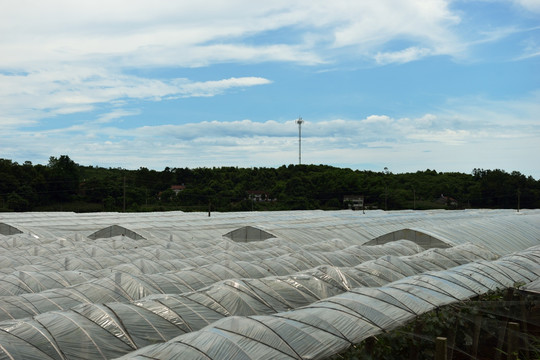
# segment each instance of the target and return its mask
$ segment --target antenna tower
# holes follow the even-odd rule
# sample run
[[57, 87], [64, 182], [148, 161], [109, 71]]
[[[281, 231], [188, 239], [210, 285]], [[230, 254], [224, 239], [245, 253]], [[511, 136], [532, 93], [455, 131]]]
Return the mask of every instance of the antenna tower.
[[303, 117], [299, 117], [297, 121], [296, 119], [296, 123], [298, 124], [299, 128], [299, 165], [301, 165], [301, 127], [304, 122], [302, 118]]

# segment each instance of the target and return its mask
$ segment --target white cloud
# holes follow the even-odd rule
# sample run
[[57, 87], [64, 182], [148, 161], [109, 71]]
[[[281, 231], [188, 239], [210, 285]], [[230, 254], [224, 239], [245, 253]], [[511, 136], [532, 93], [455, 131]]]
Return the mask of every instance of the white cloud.
[[140, 136], [171, 137], [178, 140], [191, 140], [204, 138], [221, 139], [225, 137], [238, 138], [236, 139], [259, 136], [270, 137], [283, 137], [294, 136], [297, 131], [293, 120], [286, 123], [280, 123], [271, 120], [262, 123], [249, 120], [227, 122], [215, 121], [207, 122], [191, 123], [180, 125], [170, 125], [144, 126], [133, 131]]
[[366, 124], [373, 123], [382, 123], [384, 124], [392, 122], [392, 119], [389, 117], [385, 115], [369, 115], [365, 120], [361, 120]]
[[[534, 94], [519, 101], [492, 101], [484, 99], [456, 99], [448, 104], [449, 108], [436, 114], [430, 113], [417, 117], [392, 118], [386, 115], [371, 115], [363, 119], [335, 119], [320, 121], [305, 121], [302, 128], [303, 142], [321, 142], [321, 148], [335, 147], [340, 148], [361, 148], [382, 142], [386, 144], [425, 143], [444, 145], [463, 145], [504, 138], [525, 138], [536, 134], [540, 136], [539, 117], [540, 109], [539, 94]], [[256, 122], [247, 120], [225, 122], [217, 121], [171, 125], [146, 126], [132, 129], [132, 136], [139, 138], [170, 138], [172, 142], [211, 141], [227, 141], [227, 145], [235, 145], [237, 141], [249, 141], [254, 138], [259, 139], [263, 138], [272, 142], [282, 139], [294, 142], [298, 135], [296, 121], [279, 122], [271, 120], [264, 122]]]
[[[149, 100], [157, 100], [174, 97], [213, 96], [235, 88], [243, 88], [258, 85], [270, 84], [270, 80], [258, 77], [250, 77], [232, 78], [213, 81], [196, 82], [185, 79], [158, 80], [120, 74], [102, 69], [74, 67], [64, 67], [54, 70], [47, 70], [18, 74], [0, 74], [0, 126], [7, 126], [31, 124], [38, 120], [63, 114], [70, 114], [94, 110], [96, 105], [134, 99]], [[125, 110], [116, 110], [118, 115]]]
[[232, 78], [215, 81], [197, 82], [191, 82], [183, 80], [174, 80], [173, 83], [178, 87], [179, 91], [183, 96], [192, 97], [202, 96], [205, 97], [218, 95], [231, 88], [237, 88], [268, 84], [272, 82], [268, 79], [257, 77], [244, 77], [242, 78]]
[[396, 63], [404, 63], [413, 61], [427, 56], [433, 54], [433, 50], [426, 48], [411, 47], [399, 51], [391, 52], [386, 52], [382, 53], [380, 52], [375, 55], [375, 59], [377, 63], [381, 64]]
[[[284, 61], [310, 65], [332, 61], [334, 49], [353, 47], [363, 56], [373, 56], [380, 63], [411, 61], [435, 53], [453, 53], [457, 39], [450, 28], [460, 21], [445, 0], [402, 1], [398, 0], [372, 0], [355, 3], [345, 0], [332, 1], [316, 0], [291, 2], [283, 0], [259, 3], [246, 0], [193, 2], [104, 0], [82, 3], [63, 0], [11, 2], [3, 4], [0, 21], [0, 124], [32, 124], [37, 120], [57, 115], [91, 111], [99, 104], [135, 99], [154, 101], [169, 97], [212, 96], [233, 88], [267, 84], [268, 80], [257, 77], [232, 78], [201, 82], [182, 80], [169, 81], [127, 75], [125, 70], [140, 67], [183, 67], [202, 66], [226, 62]], [[421, 44], [398, 52], [373, 51], [396, 38], [409, 40]], [[272, 36], [272, 31], [286, 31], [287, 36]]]
[[112, 111], [101, 115], [97, 117], [96, 123], [108, 123], [116, 119], [123, 118], [123, 117], [132, 116], [140, 114], [140, 110], [130, 110], [120, 109], [116, 109]]
[[[523, 53], [514, 60], [522, 60], [540, 56], [540, 44], [538, 40], [536, 38], [530, 37], [530, 38], [523, 40], [521, 43], [523, 47]], [[540, 27], [533, 30], [531, 31], [535, 31], [538, 32], [540, 29]]]
[[[313, 0], [256, 2], [245, 0], [190, 2], [135, 0], [99, 0], [83, 3], [64, 0], [36, 1], [38, 0], [6, 2], [0, 14], [0, 126], [34, 124], [39, 120], [61, 114], [73, 114], [96, 110], [99, 104], [125, 102], [134, 99], [150, 101], [181, 97], [217, 95], [232, 89], [267, 84], [269, 80], [259, 77], [234, 77], [201, 82], [183, 79], [167, 80], [128, 75], [134, 68], [185, 67], [207, 66], [217, 63], [252, 63], [275, 61], [312, 65], [331, 62], [345, 50], [357, 57], [368, 57], [381, 64], [408, 62], [436, 54], [458, 55], [462, 50], [458, 45], [460, 41], [453, 28], [461, 20], [450, 8], [448, 0], [367, 0], [362, 2]], [[398, 51], [388, 50], [386, 44], [396, 40], [410, 41], [413, 45]]]
[[[301, 63], [320, 63], [327, 55], [328, 49], [353, 46], [367, 53], [395, 38], [408, 39], [424, 44], [425, 48], [447, 48], [450, 55], [457, 39], [450, 28], [459, 22], [459, 17], [451, 11], [446, 0], [401, 1], [397, 0], [375, 0], [356, 2], [337, 0], [330, 3], [323, 0], [308, 0], [294, 2], [279, 0], [263, 3], [245, 0], [193, 2], [146, 1], [102, 0], [83, 4], [58, 0], [36, 1], [5, 3], [0, 18], [0, 31], [7, 36], [0, 37], [0, 46], [3, 55], [0, 59], [0, 68], [17, 69], [40, 68], [43, 63], [56, 63], [99, 64], [103, 66], [199, 66], [215, 62], [234, 61], [287, 61]], [[267, 38], [267, 44], [250, 45], [249, 38], [281, 29], [294, 29], [291, 38]]]
[[[436, 47], [454, 42], [456, 38], [450, 28], [460, 22], [460, 18], [449, 9], [449, 3], [443, 0], [425, 1], [384, 1], [356, 2], [340, 1], [339, 5], [346, 20], [343, 26], [336, 28], [336, 46], [342, 46], [359, 45], [368, 48], [382, 44], [392, 39], [410, 39]], [[332, 1], [331, 6], [335, 5]]]
[[515, 0], [513, 1], [527, 10], [536, 13], [540, 13], [540, 1], [538, 0]]
[[[92, 164], [97, 157], [105, 165], [130, 167], [149, 166], [277, 165], [296, 161], [297, 127], [293, 120], [257, 122], [246, 120], [159, 125], [142, 127], [130, 126], [128, 121], [117, 127], [120, 120], [141, 114], [135, 103], [139, 101], [156, 101], [193, 96], [208, 97], [272, 82], [258, 73], [242, 74], [208, 77], [214, 69], [205, 74], [208, 82], [195, 79], [146, 77], [139, 74], [158, 74], [161, 67], [189, 73], [182, 68], [208, 66], [219, 63], [251, 64], [265, 62], [286, 62], [303, 65], [330, 64], [339, 68], [341, 62], [380, 64], [404, 63], [442, 54], [459, 59], [469, 47], [489, 42], [493, 43], [525, 31], [521, 25], [497, 26], [481, 32], [457, 3], [449, 0], [333, 0], [277, 0], [262, 2], [243, 0], [217, 1], [116, 0], [77, 2], [66, 0], [30, 1], [4, 1], [0, 16], [0, 128], [11, 134], [0, 141], [0, 155], [16, 159], [37, 159], [41, 156], [68, 153], [81, 163]], [[441, 158], [451, 161], [442, 151], [451, 151], [465, 162], [478, 155], [473, 146], [480, 144], [501, 159], [519, 156], [517, 148], [540, 152], [537, 144], [540, 96], [534, 94], [529, 98], [510, 102], [481, 99], [454, 99], [444, 109], [420, 116], [391, 117], [383, 113], [362, 118], [334, 118], [317, 121], [307, 120], [303, 127], [305, 160], [317, 163], [356, 164], [359, 158], [387, 164], [407, 161], [406, 155], [431, 164]], [[28, 131], [23, 126], [34, 126], [55, 116], [82, 113], [88, 120], [42, 132]], [[538, 46], [532, 34], [531, 40], [522, 44], [525, 51], [522, 59], [538, 56]], [[514, 0], [526, 10], [537, 13], [538, 0]], [[508, 155], [497, 149], [495, 138]], [[465, 149], [475, 155], [467, 157]], [[462, 26], [462, 20], [473, 28]]]
[[[515, 103], [501, 104], [491, 110], [509, 118], [513, 108], [527, 109], [515, 114], [516, 118], [529, 114], [528, 118], [521, 118], [521, 127], [510, 128], [496, 118], [485, 119], [484, 103], [475, 108], [462, 102], [462, 107], [416, 117], [393, 118], [385, 115], [375, 115], [360, 119], [331, 119], [324, 121], [305, 121], [302, 134], [303, 163], [318, 163], [380, 170], [387, 165], [393, 172], [414, 171], [430, 167], [442, 171], [470, 171], [473, 167], [516, 169], [539, 178], [540, 170], [534, 166], [534, 157], [540, 150], [537, 140], [540, 136], [540, 127], [537, 116], [538, 99], [534, 96]], [[49, 155], [67, 153], [80, 164], [132, 168], [147, 167], [161, 169], [165, 167], [238, 166], [276, 166], [297, 162], [298, 134], [294, 119], [282, 122], [270, 120], [260, 123], [245, 119], [237, 121], [217, 121], [176, 125], [165, 125], [119, 128], [114, 126], [104, 127], [94, 122], [38, 133], [16, 130], [0, 144], [1, 154], [17, 161], [30, 160], [45, 163]], [[114, 112], [101, 116], [102, 121], [131, 113]]]
[[421, 130], [416, 133], [410, 134], [406, 138], [420, 140], [437, 143], [451, 145], [461, 145], [471, 138], [471, 133], [466, 130], [458, 130], [447, 129], [440, 131], [425, 131]]

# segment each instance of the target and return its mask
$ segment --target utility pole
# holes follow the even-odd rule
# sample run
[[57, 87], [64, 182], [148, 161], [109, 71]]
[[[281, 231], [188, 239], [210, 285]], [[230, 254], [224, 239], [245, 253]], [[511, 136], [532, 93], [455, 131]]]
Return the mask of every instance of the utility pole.
[[387, 205], [388, 191], [388, 187], [389, 186], [385, 185], [385, 211], [389, 210], [388, 209]]
[[388, 181], [387, 177], [389, 173], [389, 171], [387, 167], [384, 167], [384, 171], [385, 185], [385, 211], [389, 210], [388, 209], [387, 205], [388, 191], [388, 186], [387, 181]]
[[362, 196], [362, 213], [365, 214], [365, 199], [363, 195]]
[[301, 165], [301, 127], [304, 122], [302, 118], [303, 117], [299, 117], [297, 121], [295, 122], [298, 124], [299, 128], [299, 165]]
[[123, 181], [123, 211], [125, 214], [126, 210], [126, 178], [124, 174]]
[[520, 188], [518, 188], [517, 193], [517, 201], [518, 199], [517, 206], [517, 212], [521, 211], [520, 210], [520, 199], [521, 193]]

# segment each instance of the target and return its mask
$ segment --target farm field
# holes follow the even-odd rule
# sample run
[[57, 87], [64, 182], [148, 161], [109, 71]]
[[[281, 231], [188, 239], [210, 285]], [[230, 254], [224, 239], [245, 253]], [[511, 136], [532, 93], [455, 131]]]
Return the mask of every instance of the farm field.
[[228, 359], [301, 358], [322, 359], [336, 356], [376, 336], [408, 325], [442, 307], [462, 305], [470, 300], [518, 287], [529, 288], [533, 295], [540, 276], [540, 210], [389, 211], [344, 211], [308, 211], [205, 213], [164, 212], [144, 213], [4, 213], [0, 220], [0, 358], [13, 359]]

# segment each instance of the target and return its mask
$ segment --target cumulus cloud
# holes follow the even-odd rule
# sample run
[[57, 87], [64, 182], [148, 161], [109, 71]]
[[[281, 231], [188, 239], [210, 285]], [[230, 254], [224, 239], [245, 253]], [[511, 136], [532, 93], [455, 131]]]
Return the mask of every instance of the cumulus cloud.
[[[418, 117], [393, 118], [386, 115], [372, 115], [362, 119], [332, 119], [320, 121], [305, 121], [302, 134], [306, 147], [311, 144], [320, 149], [358, 149], [370, 147], [395, 147], [401, 144], [419, 143], [457, 146], [497, 138], [510, 138], [529, 137], [540, 132], [533, 113], [539, 108], [531, 98], [528, 110], [514, 115], [518, 117], [528, 114], [528, 120], [522, 119], [522, 130], [510, 130], [505, 123], [499, 123], [497, 116], [486, 122], [478, 122], [486, 113], [483, 106], [477, 108], [475, 117], [472, 107], [464, 104], [460, 110], [444, 111], [438, 114], [428, 114]], [[93, 123], [45, 132], [46, 136], [73, 136], [73, 132], [79, 132], [81, 139], [90, 133], [94, 134], [93, 139], [97, 138], [111, 140], [117, 144], [123, 141], [145, 143], [144, 148], [153, 151], [162, 146], [166, 148], [173, 145], [190, 148], [200, 146], [206, 148], [230, 147], [229, 151], [241, 155], [245, 146], [261, 146], [260, 150], [252, 150], [256, 152], [277, 151], [286, 144], [295, 144], [298, 136], [298, 129], [293, 119], [283, 122], [272, 120], [261, 122], [245, 119], [236, 121], [206, 121], [197, 123], [150, 125], [120, 129], [113, 126], [101, 127]], [[137, 114], [121, 111], [104, 114], [100, 119], [103, 122], [117, 117]], [[505, 104], [493, 109], [493, 113], [504, 108], [510, 109], [514, 106], [527, 110], [526, 101], [517, 104]]]
[[[133, 167], [145, 166], [272, 165], [296, 161], [297, 129], [294, 121], [253, 121], [240, 114], [237, 121], [212, 121], [178, 124], [169, 118], [148, 126], [129, 125], [129, 121], [144, 112], [137, 104], [191, 97], [211, 97], [271, 83], [268, 68], [241, 67], [266, 62], [285, 62], [303, 66], [326, 65], [336, 67], [349, 62], [377, 65], [401, 64], [439, 55], [460, 58], [470, 46], [507, 39], [524, 27], [514, 25], [489, 27], [487, 32], [460, 25], [470, 20], [455, 2], [448, 0], [369, 0], [353, 2], [349, 0], [276, 0], [265, 2], [242, 0], [193, 2], [154, 0], [99, 0], [83, 2], [65, 0], [4, 2], [0, 16], [0, 127], [11, 135], [0, 142], [1, 155], [19, 160], [69, 152], [79, 163], [92, 164], [95, 158], [101, 159], [101, 165]], [[405, 156], [443, 156], [442, 151], [464, 152], [472, 142], [487, 144], [494, 138], [502, 140], [509, 155], [517, 142], [531, 150], [540, 151], [531, 139], [538, 135], [539, 96], [533, 95], [531, 99], [505, 103], [480, 99], [450, 101], [445, 108], [422, 115], [392, 117], [383, 112], [362, 118], [343, 118], [329, 117], [307, 121], [303, 126], [307, 162], [356, 165], [360, 158], [370, 158], [369, 162], [407, 161]], [[226, 76], [218, 76], [213, 68], [204, 74], [205, 80], [182, 78], [190, 70], [216, 64], [234, 64]], [[37, 125], [55, 118], [64, 120], [86, 112], [77, 122], [66, 126], [48, 126], [49, 130], [36, 132]], [[531, 41], [523, 44], [525, 58], [538, 56], [538, 45], [531, 34]], [[514, 0], [523, 9], [538, 14], [538, 0]], [[266, 72], [245, 74], [245, 68]], [[176, 78], [160, 77], [170, 70]], [[508, 120], [520, 126], [511, 129]]]
[[[329, 49], [353, 46], [367, 53], [379, 46], [396, 38], [412, 39], [429, 48], [446, 48], [450, 55], [457, 39], [450, 27], [460, 22], [458, 15], [452, 12], [446, 0], [413, 1], [385, 0], [372, 0], [353, 3], [346, 0], [337, 0], [330, 3], [323, 0], [308, 0], [294, 2], [278, 0], [262, 4], [246, 0], [222, 1], [208, 1], [203, 3], [165, 2], [111, 0], [98, 0], [83, 5], [63, 0], [52, 0], [47, 2], [12, 2], [4, 5], [0, 18], [0, 30], [6, 35], [0, 41], [3, 55], [0, 60], [0, 68], [17, 69], [40, 68], [43, 63], [67, 63], [145, 66], [199, 66], [215, 62], [238, 61], [287, 61], [301, 63], [318, 63], [325, 60]], [[277, 30], [294, 28], [291, 39], [267, 37], [256, 45], [251, 40]]]
[[[492, 112], [521, 119], [521, 127], [513, 128], [493, 117], [481, 122], [486, 115], [484, 103], [473, 109], [478, 99], [473, 99], [468, 103], [461, 99], [461, 108], [450, 104], [450, 110], [413, 117], [392, 118], [386, 115], [374, 115], [359, 119], [346, 119], [334, 118], [322, 121], [305, 120], [302, 130], [303, 163], [323, 163], [365, 169], [381, 170], [386, 165], [394, 172], [432, 168], [448, 171], [469, 171], [475, 167], [517, 169], [538, 177], [527, 158], [520, 155], [524, 150], [533, 154], [540, 151], [537, 140], [540, 134], [537, 118], [539, 103], [536, 94], [529, 98], [505, 104], [493, 102]], [[197, 123], [137, 126], [119, 128], [110, 123], [105, 127], [93, 121], [63, 129], [38, 132], [16, 130], [0, 144], [1, 154], [22, 162], [29, 158], [46, 163], [48, 155], [67, 153], [80, 164], [132, 168], [147, 167], [159, 169], [167, 167], [236, 166], [276, 166], [298, 162], [298, 128], [294, 120], [257, 122], [246, 119], [235, 121], [210, 121]], [[102, 115], [101, 121], [105, 122], [119, 116], [134, 115], [131, 113], [113, 112]], [[521, 109], [519, 113], [512, 114], [513, 109]]]
[[441, 131], [426, 131], [422, 130], [412, 134], [406, 135], [410, 139], [414, 139], [437, 143], [452, 145], [460, 145], [465, 143], [467, 139], [470, 139], [471, 135], [470, 131], [464, 130], [458, 130], [446, 129]]
[[452, 43], [457, 40], [450, 27], [460, 22], [459, 16], [451, 11], [448, 2], [443, 0], [435, 0], [433, 1], [383, 1], [357, 2], [353, 4], [347, 1], [340, 1], [338, 6], [347, 20], [344, 25], [336, 29], [336, 46], [360, 45], [368, 49], [373, 45], [379, 45], [393, 39], [400, 38], [414, 40], [435, 46]]
[[[232, 89], [267, 84], [271, 81], [258, 76], [234, 77], [199, 82], [195, 79], [179, 79], [167, 80], [133, 75], [133, 68], [171, 68], [207, 66], [218, 63], [232, 63], [288, 62], [310, 65], [332, 62], [343, 51], [383, 64], [408, 62], [436, 54], [458, 55], [460, 39], [452, 29], [461, 19], [450, 7], [448, 0], [407, 1], [395, 0], [370, 0], [352, 3], [348, 0], [337, 0], [330, 3], [324, 0], [276, 1], [261, 3], [245, 0], [194, 2], [103, 0], [81, 3], [64, 0], [12, 2], [4, 4], [0, 13], [0, 92], [0, 125], [35, 124], [38, 120], [64, 114], [74, 114], [96, 110], [99, 104], [133, 100], [155, 101], [173, 98], [198, 96], [203, 97], [219, 95]], [[385, 44], [400, 38], [416, 44], [399, 51], [381, 51]]]

